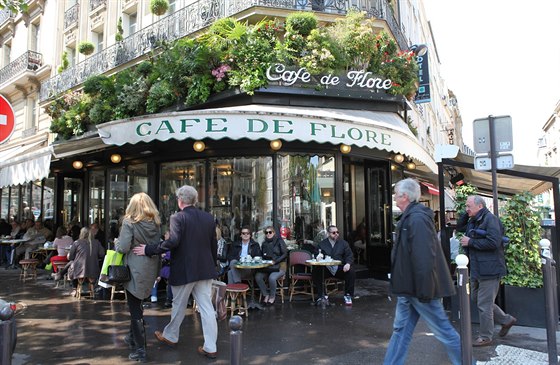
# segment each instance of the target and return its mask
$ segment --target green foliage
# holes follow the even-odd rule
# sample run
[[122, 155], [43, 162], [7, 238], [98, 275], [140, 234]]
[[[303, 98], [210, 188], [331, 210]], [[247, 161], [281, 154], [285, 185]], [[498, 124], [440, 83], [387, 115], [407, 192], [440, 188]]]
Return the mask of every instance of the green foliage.
[[540, 218], [537, 211], [533, 206], [532, 201], [533, 197], [529, 192], [525, 192], [516, 195], [507, 201], [501, 216], [501, 220], [504, 226], [506, 236], [511, 240], [505, 250], [505, 255], [508, 274], [503, 278], [503, 282], [508, 285], [533, 288], [542, 287], [543, 284], [538, 242], [541, 240], [540, 223]]
[[95, 48], [94, 44], [92, 42], [88, 41], [83, 41], [78, 44], [78, 50], [81, 54], [88, 55], [92, 54], [94, 52]]
[[470, 184], [464, 184], [454, 188], [455, 192], [455, 204], [456, 218], [466, 213], [466, 201], [469, 196], [478, 194], [478, 189], [474, 186]]
[[152, 13], [158, 16], [160, 16], [166, 13], [169, 7], [169, 3], [168, 0], [151, 0], [150, 3], [150, 9]]
[[[405, 94], [416, 90], [417, 70], [414, 58], [410, 53], [397, 53], [397, 43], [384, 31], [379, 32], [363, 12], [351, 12], [344, 18], [337, 20], [333, 26], [317, 28], [318, 23], [314, 13], [297, 12], [288, 16], [285, 27], [277, 21], [264, 20], [252, 25], [230, 18], [220, 19], [213, 23], [206, 33], [197, 38], [180, 40], [163, 44], [145, 61], [134, 67], [125, 69], [110, 77], [102, 75], [92, 77], [84, 83], [84, 92], [89, 98], [88, 109], [74, 103], [59, 113], [62, 118], [66, 113], [73, 119], [87, 109], [87, 122], [95, 124], [150, 113], [156, 113], [180, 102], [192, 105], [205, 102], [212, 94], [230, 88], [236, 87], [249, 94], [268, 85], [266, 70], [275, 63], [283, 63], [291, 70], [302, 67], [314, 75], [330, 73], [337, 75], [349, 70], [367, 70], [378, 76], [389, 78], [393, 81], [392, 94]], [[83, 42], [77, 47], [81, 51], [93, 52], [94, 48], [92, 42]], [[122, 35], [122, 19], [118, 19], [116, 39], [117, 43]], [[162, 2], [167, 10], [168, 2], [151, 0], [151, 5]], [[78, 132], [84, 129], [78, 127], [71, 129]], [[77, 115], [73, 109], [82, 108]]]
[[28, 10], [28, 0], [0, 0], [0, 9], [8, 8], [9, 9], [14, 13], [26, 13]]
[[119, 17], [117, 25], [117, 31], [115, 35], [115, 40], [116, 42], [120, 42], [124, 39], [123, 37], [123, 33], [124, 31], [122, 25], [122, 17]]
[[88, 96], [77, 92], [68, 92], [63, 95], [52, 102], [46, 109], [47, 114], [53, 119], [50, 127], [51, 133], [56, 133], [62, 138], [67, 139], [74, 135], [80, 135], [84, 133], [87, 126], [90, 122], [88, 114], [91, 106], [91, 101]]
[[298, 34], [304, 37], [308, 37], [313, 29], [317, 28], [318, 20], [314, 13], [308, 12], [296, 12], [288, 15], [286, 19], [286, 31], [292, 34]]
[[61, 73], [68, 68], [69, 64], [68, 55], [66, 51], [65, 50], [62, 54], [61, 59], [61, 65], [57, 68], [58, 73]]

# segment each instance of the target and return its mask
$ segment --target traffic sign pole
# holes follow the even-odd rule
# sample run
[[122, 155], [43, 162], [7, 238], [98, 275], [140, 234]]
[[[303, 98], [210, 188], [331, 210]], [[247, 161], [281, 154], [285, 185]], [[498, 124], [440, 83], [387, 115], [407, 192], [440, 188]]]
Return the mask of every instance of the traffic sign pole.
[[494, 215], [499, 218], [498, 207], [498, 203], [497, 180], [497, 170], [496, 166], [497, 162], [497, 154], [495, 140], [496, 140], [495, 121], [493, 116], [490, 114], [488, 118], [489, 122], [490, 151], [491, 165], [492, 180], [493, 200], [493, 205]]

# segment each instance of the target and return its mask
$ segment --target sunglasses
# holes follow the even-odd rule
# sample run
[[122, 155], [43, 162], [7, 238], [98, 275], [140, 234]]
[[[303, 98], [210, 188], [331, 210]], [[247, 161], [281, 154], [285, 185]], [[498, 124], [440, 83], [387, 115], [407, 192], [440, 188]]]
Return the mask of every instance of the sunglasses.
[[250, 235], [250, 232], [241, 232], [241, 235]]
[[329, 233], [333, 234], [339, 234], [339, 232], [337, 231], [333, 231]]
[[272, 234], [275, 232], [271, 231], [267, 231], [264, 233], [268, 234]]

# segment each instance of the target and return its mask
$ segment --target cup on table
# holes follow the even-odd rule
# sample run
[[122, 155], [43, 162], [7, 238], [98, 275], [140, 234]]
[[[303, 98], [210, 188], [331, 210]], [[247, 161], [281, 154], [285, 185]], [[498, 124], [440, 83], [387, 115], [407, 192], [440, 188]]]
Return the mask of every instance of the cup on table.
[[260, 256], [255, 256], [253, 259], [254, 262], [258, 263], [262, 262], [262, 257]]

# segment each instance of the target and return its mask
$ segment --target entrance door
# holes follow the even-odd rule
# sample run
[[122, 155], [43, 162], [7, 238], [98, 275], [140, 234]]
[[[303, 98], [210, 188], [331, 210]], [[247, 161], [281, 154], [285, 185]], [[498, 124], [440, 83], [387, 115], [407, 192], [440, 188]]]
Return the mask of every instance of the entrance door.
[[391, 188], [388, 173], [388, 165], [384, 162], [367, 161], [359, 162], [354, 161], [344, 163], [344, 210], [346, 238], [353, 250], [356, 264], [367, 266], [370, 272], [384, 279], [390, 270], [391, 230]]

